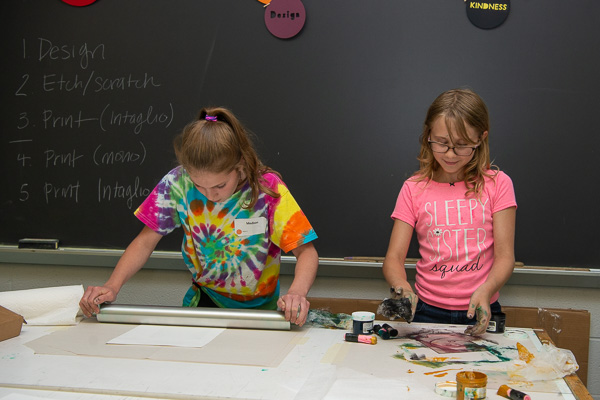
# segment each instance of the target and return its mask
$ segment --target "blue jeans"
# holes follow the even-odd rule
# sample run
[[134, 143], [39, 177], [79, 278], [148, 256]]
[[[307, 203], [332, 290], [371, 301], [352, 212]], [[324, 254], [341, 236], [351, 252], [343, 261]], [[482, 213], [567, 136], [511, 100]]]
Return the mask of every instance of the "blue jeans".
[[[450, 324], [472, 325], [476, 323], [476, 318], [468, 319], [467, 316], [467, 310], [449, 310], [433, 306], [425, 303], [419, 298], [414, 318], [412, 322], [437, 323]], [[501, 312], [501, 306], [498, 301], [496, 301], [490, 305], [492, 314]]]

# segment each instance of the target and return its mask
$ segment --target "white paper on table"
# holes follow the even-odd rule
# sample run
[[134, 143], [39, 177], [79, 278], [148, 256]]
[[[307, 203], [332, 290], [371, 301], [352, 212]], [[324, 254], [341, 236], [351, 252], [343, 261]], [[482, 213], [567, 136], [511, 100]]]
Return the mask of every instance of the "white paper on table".
[[203, 347], [209, 343], [226, 329], [222, 328], [217, 328], [178, 326], [146, 325], [140, 325], [121, 335], [108, 341], [107, 344], [144, 345], [164, 346], [185, 347]]
[[9, 393], [9, 394], [3, 397], [2, 396], [2, 400], [42, 400], [46, 398], [42, 397], [28, 395], [16, 393]]

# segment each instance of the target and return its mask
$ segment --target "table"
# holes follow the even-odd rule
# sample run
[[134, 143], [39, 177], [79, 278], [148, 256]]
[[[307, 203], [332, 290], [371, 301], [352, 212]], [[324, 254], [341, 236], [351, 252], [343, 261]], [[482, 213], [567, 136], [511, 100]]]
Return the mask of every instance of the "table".
[[[487, 399], [503, 399], [495, 393], [500, 384], [505, 384], [520, 389], [508, 381], [506, 370], [507, 361], [494, 361], [494, 356], [480, 352], [472, 353], [473, 360], [462, 360], [463, 353], [438, 355], [437, 359], [428, 356], [420, 363], [410, 360], [409, 354], [434, 350], [414, 346], [416, 334], [438, 332], [460, 336], [465, 327], [446, 325], [392, 323], [399, 331], [399, 339], [379, 340], [376, 345], [346, 342], [342, 339], [347, 331], [313, 326], [295, 327], [290, 331], [227, 330], [203, 349], [154, 350], [155, 346], [142, 346], [142, 353], [129, 353], [130, 345], [117, 348], [105, 344], [106, 337], [135, 328], [135, 325], [108, 324], [87, 320], [75, 326], [63, 327], [24, 326], [21, 336], [0, 342], [0, 398], [11, 400], [31, 398], [82, 399], [143, 399], [152, 398], [175, 399], [206, 398], [265, 399], [289, 400], [390, 398], [415, 399], [444, 399], [433, 391], [437, 381], [455, 380], [455, 373], [461, 370], [477, 370], [488, 374]], [[562, 379], [530, 383], [523, 390], [537, 400], [592, 399], [575, 374]], [[486, 333], [478, 343], [507, 355], [515, 356], [516, 350], [510, 349], [516, 342], [499, 334]], [[518, 341], [531, 349], [550, 339], [541, 331], [518, 329], [523, 335]], [[108, 356], [95, 353], [85, 354], [90, 349], [99, 349], [111, 347]], [[215, 349], [223, 354], [222, 361], [215, 359]], [[71, 349], [68, 338], [77, 343]]]

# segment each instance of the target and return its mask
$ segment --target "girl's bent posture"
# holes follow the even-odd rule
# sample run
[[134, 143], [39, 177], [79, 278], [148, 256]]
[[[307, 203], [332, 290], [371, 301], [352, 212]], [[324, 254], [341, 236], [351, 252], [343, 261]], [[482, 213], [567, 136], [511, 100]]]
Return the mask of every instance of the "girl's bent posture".
[[[121, 287], [144, 265], [162, 237], [181, 227], [184, 234], [182, 250], [185, 263], [192, 274], [192, 284], [183, 300], [183, 306], [272, 309], [281, 308], [290, 322], [300, 325], [305, 323], [309, 307], [306, 297], [315, 278], [318, 265], [318, 256], [312, 242], [317, 237], [311, 225], [278, 174], [260, 162], [246, 130], [229, 110], [222, 108], [206, 108], [201, 110], [197, 120], [187, 125], [174, 142], [176, 155], [180, 165], [169, 172], [135, 212], [136, 217], [146, 225], [125, 251], [107, 282], [101, 287], [88, 286], [79, 304], [86, 316], [99, 312], [99, 304], [114, 301]], [[285, 252], [292, 251], [297, 259], [294, 279], [287, 293], [280, 297], [279, 276], [281, 250]]]

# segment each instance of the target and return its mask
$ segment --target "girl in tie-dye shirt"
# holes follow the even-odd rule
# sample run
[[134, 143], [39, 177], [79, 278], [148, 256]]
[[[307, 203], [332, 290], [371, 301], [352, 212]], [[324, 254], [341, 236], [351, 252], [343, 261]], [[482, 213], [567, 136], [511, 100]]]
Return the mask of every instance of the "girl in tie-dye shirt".
[[[192, 284], [182, 301], [185, 306], [216, 306], [228, 308], [253, 308], [270, 309], [281, 308], [290, 322], [301, 325], [305, 322], [309, 307], [306, 296], [316, 276], [318, 257], [312, 242], [317, 237], [315, 232], [278, 173], [261, 164], [246, 131], [229, 110], [223, 108], [201, 109], [198, 119], [187, 126], [175, 141], [175, 150], [180, 165], [167, 174], [137, 210], [135, 214], [146, 226], [125, 252], [107, 283], [102, 287], [88, 287], [80, 303], [85, 314], [97, 312], [97, 304], [114, 300], [121, 287], [146, 261], [160, 239], [180, 226], [184, 233], [182, 248], [183, 258], [192, 275]], [[297, 259], [294, 279], [286, 295], [279, 296], [280, 256], [282, 251], [293, 252]]]

